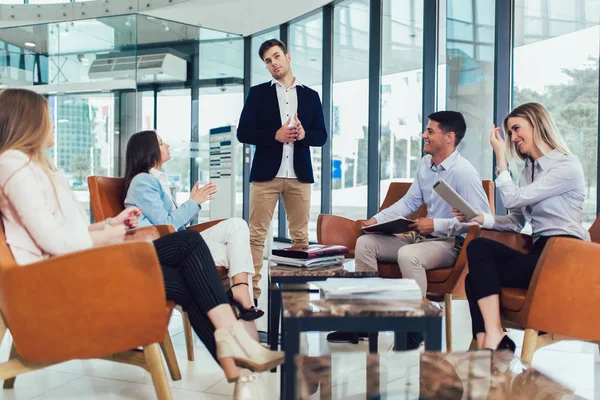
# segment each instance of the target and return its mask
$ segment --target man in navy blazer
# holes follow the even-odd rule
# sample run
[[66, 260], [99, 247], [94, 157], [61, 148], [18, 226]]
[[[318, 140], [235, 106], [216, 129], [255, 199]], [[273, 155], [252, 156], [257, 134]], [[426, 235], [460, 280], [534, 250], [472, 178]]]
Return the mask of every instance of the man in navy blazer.
[[290, 64], [291, 57], [283, 43], [275, 38], [263, 43], [259, 49], [259, 55], [273, 78], [271, 81], [252, 87], [249, 92], [238, 125], [237, 136], [240, 142], [256, 146], [250, 177], [251, 184], [250, 203], [250, 239], [255, 273], [253, 277], [254, 295], [256, 301], [260, 295], [259, 283], [263, 261], [264, 244], [277, 201], [281, 195], [287, 216], [289, 229], [293, 247], [306, 247], [308, 243], [308, 226], [310, 211], [311, 186], [314, 181], [311, 159], [310, 146], [320, 147], [324, 145], [327, 138], [321, 102], [317, 92], [303, 85], [293, 75]]

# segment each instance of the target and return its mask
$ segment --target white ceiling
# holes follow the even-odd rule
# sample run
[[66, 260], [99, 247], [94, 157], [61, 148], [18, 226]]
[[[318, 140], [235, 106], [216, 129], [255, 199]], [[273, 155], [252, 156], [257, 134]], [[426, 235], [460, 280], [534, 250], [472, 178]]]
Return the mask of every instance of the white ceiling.
[[332, 0], [188, 0], [188, 1], [144, 12], [144, 14], [179, 22], [246, 36], [274, 27], [328, 4]]
[[173, 21], [246, 36], [268, 29], [291, 20], [330, 3], [333, 0], [146, 0], [142, 2], [135, 0], [95, 0], [82, 3], [27, 5], [0, 5], [0, 28], [55, 22], [104, 17], [135, 12]]

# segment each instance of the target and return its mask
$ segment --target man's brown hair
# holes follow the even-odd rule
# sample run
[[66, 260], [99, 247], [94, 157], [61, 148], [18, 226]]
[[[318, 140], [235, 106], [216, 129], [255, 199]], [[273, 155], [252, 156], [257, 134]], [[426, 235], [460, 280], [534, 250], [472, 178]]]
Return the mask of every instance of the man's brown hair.
[[287, 55], [287, 50], [285, 45], [284, 44], [284, 43], [277, 39], [272, 38], [262, 43], [259, 49], [258, 53], [262, 61], [263, 60], [264, 62], [263, 56], [266, 51], [275, 46], [279, 46], [282, 50], [285, 56], [286, 53]]

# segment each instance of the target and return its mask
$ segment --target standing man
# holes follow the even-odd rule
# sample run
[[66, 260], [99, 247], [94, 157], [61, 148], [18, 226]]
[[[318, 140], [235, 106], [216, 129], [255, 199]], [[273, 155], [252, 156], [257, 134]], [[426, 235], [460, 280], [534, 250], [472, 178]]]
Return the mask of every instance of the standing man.
[[291, 57], [283, 43], [275, 38], [262, 43], [258, 54], [273, 78], [271, 81], [251, 87], [240, 118], [237, 135], [240, 142], [256, 146], [250, 177], [251, 186], [250, 199], [250, 241], [255, 271], [253, 278], [254, 298], [257, 302], [261, 292], [258, 286], [261, 276], [260, 272], [263, 264], [264, 244], [277, 201], [281, 194], [286, 212], [293, 247], [306, 247], [308, 243], [308, 226], [310, 210], [311, 185], [314, 181], [311, 160], [310, 146], [322, 147], [327, 139], [322, 107], [318, 94], [313, 90], [301, 84], [293, 75], [290, 64]]

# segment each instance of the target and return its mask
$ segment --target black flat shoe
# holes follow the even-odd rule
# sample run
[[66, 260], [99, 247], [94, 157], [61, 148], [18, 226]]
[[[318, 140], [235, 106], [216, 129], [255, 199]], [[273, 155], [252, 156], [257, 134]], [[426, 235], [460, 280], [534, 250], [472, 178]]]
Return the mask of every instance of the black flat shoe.
[[507, 350], [513, 353], [514, 354], [516, 347], [515, 343], [506, 335], [504, 335], [502, 339], [498, 345], [496, 349], [498, 351], [503, 350]]
[[424, 334], [421, 332], [409, 332], [407, 335], [407, 350], [413, 350], [419, 348], [424, 340]]
[[238, 283], [231, 286], [227, 293], [230, 304], [238, 310], [238, 318], [247, 321], [252, 321], [258, 319], [264, 315], [264, 311], [258, 309], [254, 306], [252, 306], [248, 309], [243, 308], [242, 304], [234, 298], [232, 289], [236, 286], [243, 285], [249, 286], [247, 283], [241, 282], [243, 283]]
[[333, 343], [347, 343], [358, 344], [362, 340], [368, 338], [368, 332], [347, 332], [335, 331], [327, 334], [327, 341]]

